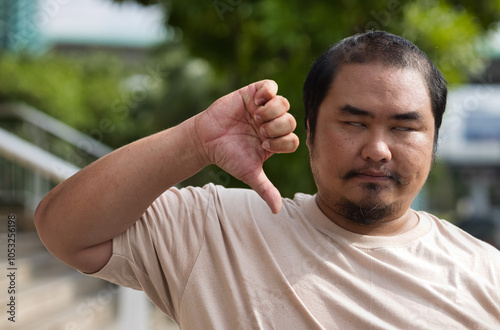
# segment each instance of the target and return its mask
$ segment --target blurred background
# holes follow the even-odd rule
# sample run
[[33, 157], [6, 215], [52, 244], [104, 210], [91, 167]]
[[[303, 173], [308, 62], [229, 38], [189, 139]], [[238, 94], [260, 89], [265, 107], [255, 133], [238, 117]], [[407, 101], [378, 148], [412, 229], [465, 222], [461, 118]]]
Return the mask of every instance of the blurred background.
[[[302, 142], [296, 154], [273, 156], [265, 164], [266, 173], [285, 197], [292, 197], [295, 192], [316, 193], [310, 171], [303, 124], [302, 84], [314, 59], [332, 44], [347, 36], [368, 30], [385, 30], [405, 37], [421, 48], [441, 70], [449, 82], [449, 101], [440, 137], [436, 163], [424, 188], [413, 204], [414, 208], [431, 212], [461, 227], [500, 249], [500, 0], [426, 0], [417, 2], [404, 0], [344, 1], [225, 0], [195, 1], [129, 0], [0, 0], [0, 265], [7, 270], [7, 220], [9, 215], [16, 215], [17, 316], [15, 325], [2, 313], [0, 328], [37, 329], [176, 329], [175, 325], [151, 305], [142, 293], [117, 287], [102, 281], [85, 277], [56, 260], [43, 248], [34, 230], [33, 213], [41, 198], [59, 182], [110, 151], [144, 136], [172, 126], [203, 110], [219, 97], [256, 80], [274, 79], [291, 104], [291, 112], [300, 124], [296, 131]], [[216, 167], [208, 167], [181, 185], [202, 185], [209, 181], [229, 188], [243, 185]], [[9, 284], [3, 274], [0, 278], [1, 293]], [[1, 294], [0, 305], [5, 306], [8, 296]]]

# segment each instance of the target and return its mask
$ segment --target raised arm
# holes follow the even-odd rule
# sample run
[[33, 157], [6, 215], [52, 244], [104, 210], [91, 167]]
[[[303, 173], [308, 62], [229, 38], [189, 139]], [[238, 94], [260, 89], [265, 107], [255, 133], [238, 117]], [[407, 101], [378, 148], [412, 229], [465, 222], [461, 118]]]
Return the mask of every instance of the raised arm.
[[129, 144], [96, 161], [54, 188], [41, 202], [35, 214], [35, 224], [41, 240], [53, 254], [67, 264], [84, 272], [90, 273], [98, 271], [107, 263], [112, 253], [112, 239], [120, 234], [137, 221], [151, 203], [167, 189], [193, 175], [209, 164], [215, 164], [254, 189], [267, 203], [273, 212], [277, 213], [281, 207], [281, 197], [278, 191], [267, 178], [262, 169], [262, 163], [274, 153], [294, 152], [298, 145], [298, 137], [292, 133], [296, 125], [295, 119], [288, 113], [289, 103], [285, 98], [276, 95], [278, 86], [272, 81], [264, 80], [245, 87], [219, 99], [203, 112], [174, 127]]

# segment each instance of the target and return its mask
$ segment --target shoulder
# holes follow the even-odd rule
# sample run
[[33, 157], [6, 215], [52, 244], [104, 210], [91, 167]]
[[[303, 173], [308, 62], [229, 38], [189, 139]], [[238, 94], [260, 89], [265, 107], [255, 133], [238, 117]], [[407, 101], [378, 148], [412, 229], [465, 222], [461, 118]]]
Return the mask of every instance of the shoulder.
[[[254, 190], [245, 188], [228, 188], [217, 185], [209, 184], [201, 188], [190, 188], [193, 189], [197, 189], [210, 190], [210, 193], [215, 200], [216, 206], [224, 208], [228, 212], [236, 216], [242, 213], [249, 213], [259, 217], [272, 217], [273, 214], [268, 206], [265, 202]], [[288, 217], [300, 211], [304, 208], [304, 202], [310, 195], [298, 193], [292, 198], [282, 198], [283, 206], [280, 212], [275, 217]]]
[[439, 218], [434, 215], [424, 212], [419, 212], [419, 213], [428, 217], [432, 224], [434, 241], [441, 245], [446, 246], [460, 254], [462, 258], [470, 257], [471, 258], [478, 258], [482, 259], [491, 257], [491, 264], [495, 264], [500, 272], [500, 251], [490, 244], [483, 241], [473, 236], [449, 221]]
[[278, 214], [273, 214], [266, 203], [256, 192], [251, 189], [237, 188], [227, 188], [210, 184], [204, 187], [204, 189], [212, 189], [211, 198], [212, 207], [208, 211], [209, 214], [216, 215], [217, 219], [222, 223], [226, 223], [231, 226], [237, 225], [241, 227], [245, 225], [258, 227], [261, 230], [275, 230], [289, 227], [291, 223], [298, 223], [307, 222], [308, 214], [308, 202], [311, 196], [304, 194], [297, 194], [292, 198], [282, 198], [282, 208]]
[[[158, 204], [152, 208], [153, 212], [165, 218], [178, 219], [184, 223], [188, 222], [190, 226], [195, 222], [202, 224], [210, 223], [207, 229], [219, 228], [228, 231], [239, 231], [272, 232], [279, 231], [283, 233], [292, 230], [291, 228], [309, 226], [309, 220], [311, 213], [309, 211], [311, 202], [312, 196], [304, 194], [296, 194], [294, 198], [283, 198], [282, 209], [278, 214], [273, 214], [263, 199], [252, 189], [238, 188], [228, 188], [210, 183], [202, 187], [194, 187], [172, 188], [167, 191], [154, 203]], [[289, 226], [293, 223], [298, 226]]]

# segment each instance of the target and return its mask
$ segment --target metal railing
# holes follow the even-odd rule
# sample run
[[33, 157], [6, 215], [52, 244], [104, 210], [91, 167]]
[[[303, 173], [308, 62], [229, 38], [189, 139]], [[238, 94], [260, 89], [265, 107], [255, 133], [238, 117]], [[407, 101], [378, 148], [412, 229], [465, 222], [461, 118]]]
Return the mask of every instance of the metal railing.
[[[103, 156], [113, 150], [109, 147], [55, 119], [33, 108], [23, 104], [0, 104], [0, 206], [15, 203], [22, 204], [30, 213], [34, 211], [39, 202], [48, 191], [56, 184], [64, 180], [78, 171], [89, 162]], [[115, 322], [122, 328], [147, 328], [151, 306], [146, 296], [141, 292], [125, 288], [119, 288], [118, 313]], [[53, 148], [57, 143], [60, 148]]]
[[111, 148], [42, 112], [22, 103], [0, 104], [0, 205], [22, 205], [29, 213], [34, 210], [43, 196], [56, 184], [64, 180], [92, 161], [112, 151]]

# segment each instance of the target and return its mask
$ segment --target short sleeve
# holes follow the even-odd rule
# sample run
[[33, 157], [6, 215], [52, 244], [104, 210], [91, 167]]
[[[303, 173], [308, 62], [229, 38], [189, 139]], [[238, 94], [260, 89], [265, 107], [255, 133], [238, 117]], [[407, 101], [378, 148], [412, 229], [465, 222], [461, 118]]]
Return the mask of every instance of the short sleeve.
[[155, 305], [175, 320], [177, 307], [190, 273], [195, 263], [204, 239], [207, 214], [211, 204], [213, 210], [213, 200], [216, 187], [210, 184], [201, 188], [189, 187], [180, 189], [171, 188], [158, 197], [135, 224], [113, 240], [113, 254], [107, 264], [99, 271], [89, 276], [100, 278], [122, 286], [144, 291]]

